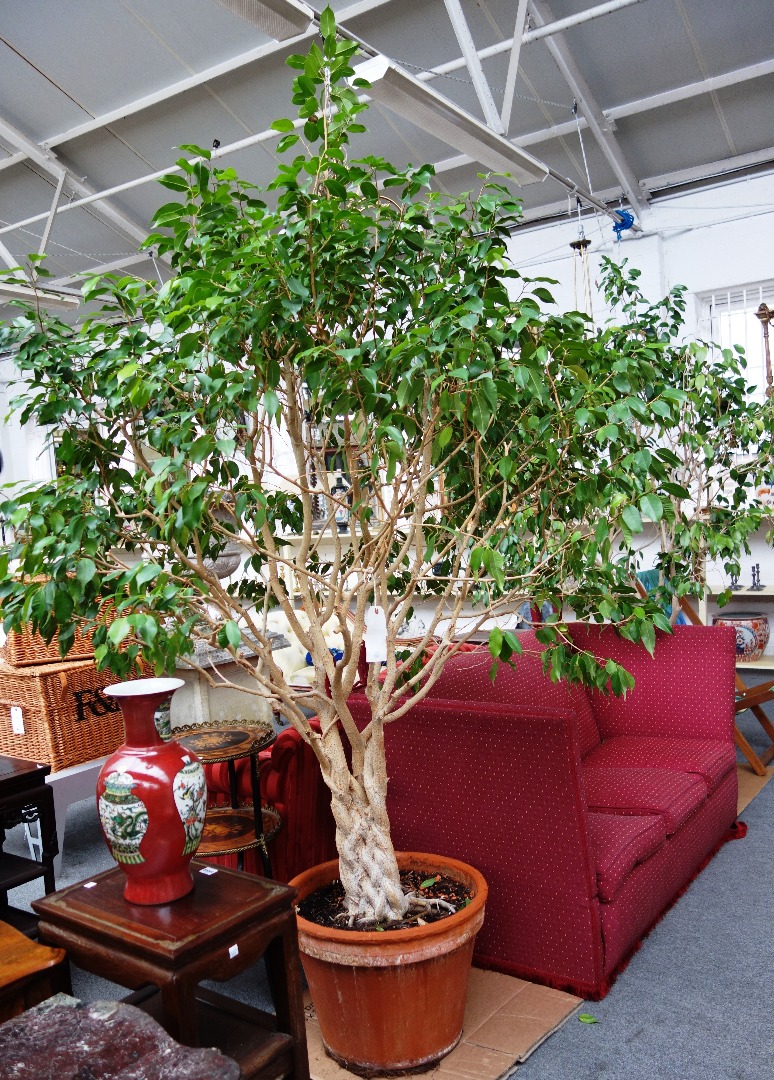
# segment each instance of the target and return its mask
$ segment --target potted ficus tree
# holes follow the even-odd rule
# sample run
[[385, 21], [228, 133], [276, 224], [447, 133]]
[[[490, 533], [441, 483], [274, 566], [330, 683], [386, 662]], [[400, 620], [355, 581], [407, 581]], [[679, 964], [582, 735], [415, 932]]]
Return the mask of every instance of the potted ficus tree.
[[[87, 282], [88, 317], [76, 328], [30, 306], [9, 331], [24, 387], [17, 402], [21, 417], [57, 431], [58, 478], [16, 493], [0, 509], [21, 538], [0, 556], [0, 599], [7, 628], [27, 623], [67, 644], [75, 620], [96, 621], [96, 657], [122, 677], [140, 657], [162, 675], [200, 639], [227, 649], [252, 681], [247, 691], [271, 701], [310, 744], [330, 791], [345, 899], [343, 922], [373, 950], [390, 945], [388, 929], [428, 902], [404, 891], [385, 810], [384, 725], [411, 721], [410, 707], [430, 692], [445, 663], [485, 621], [514, 612], [526, 601], [555, 611], [539, 632], [555, 674], [622, 692], [632, 681], [627, 672], [575, 652], [563, 630], [562, 611], [569, 606], [579, 618], [614, 620], [622, 633], [652, 650], [656, 628], [670, 629], [660, 603], [640, 598], [633, 584], [642, 518], [671, 521], [672, 478], [660, 444], [682, 417], [686, 399], [667, 340], [644, 325], [598, 333], [581, 313], [545, 314], [546, 284], [523, 279], [508, 258], [509, 237], [521, 208], [506, 186], [485, 178], [478, 193], [453, 198], [430, 189], [431, 167], [397, 169], [378, 157], [357, 157], [353, 144], [365, 109], [349, 82], [356, 45], [338, 39], [332, 12], [321, 15], [322, 41], [287, 62], [297, 71], [292, 94], [302, 122], [276, 121], [282, 163], [265, 193], [212, 165], [203, 149], [160, 182], [176, 195], [158, 210], [149, 244], [170, 258], [171, 277], [163, 284], [110, 276]], [[300, 690], [284, 673], [267, 634], [269, 611], [278, 608], [311, 660], [312, 680]], [[448, 1035], [406, 1056], [399, 1023], [386, 1020], [393, 1057], [379, 1068], [431, 1062], [454, 1044]], [[696, 590], [694, 548], [678, 550], [669, 568], [671, 587]], [[721, 553], [731, 559], [756, 523], [754, 510], [734, 501], [732, 544]], [[492, 659], [517, 660], [519, 636], [495, 625], [488, 637]], [[226, 580], [213, 571], [218, 555], [236, 541], [243, 552], [242, 568]], [[347, 702], [356, 685], [369, 697], [372, 719], [359, 730]], [[484, 884], [465, 871], [478, 900], [441, 922], [481, 917]], [[397, 993], [395, 1003], [431, 1027], [429, 1015]], [[733, 481], [741, 489], [760, 464], [754, 455]], [[698, 528], [720, 536], [729, 521], [702, 518]], [[441, 1012], [453, 1012], [449, 985], [436, 995]], [[109, 625], [98, 622], [107, 599], [117, 615]], [[331, 628], [339, 635], [340, 652], [328, 647]], [[406, 968], [407, 948], [401, 937], [398, 966]]]

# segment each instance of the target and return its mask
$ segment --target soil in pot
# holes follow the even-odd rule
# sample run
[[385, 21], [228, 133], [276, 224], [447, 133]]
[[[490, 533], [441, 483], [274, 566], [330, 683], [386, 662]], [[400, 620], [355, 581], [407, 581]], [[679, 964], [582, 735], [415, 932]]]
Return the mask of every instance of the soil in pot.
[[394, 931], [427, 924], [447, 917], [471, 903], [473, 891], [463, 883], [429, 869], [413, 869], [401, 871], [401, 883], [405, 893], [412, 893], [428, 904], [420, 906], [400, 921], [367, 927], [349, 926], [346, 918], [343, 886], [338, 878], [305, 897], [297, 906], [297, 912], [304, 918], [319, 925], [354, 931], [365, 929], [385, 931]]

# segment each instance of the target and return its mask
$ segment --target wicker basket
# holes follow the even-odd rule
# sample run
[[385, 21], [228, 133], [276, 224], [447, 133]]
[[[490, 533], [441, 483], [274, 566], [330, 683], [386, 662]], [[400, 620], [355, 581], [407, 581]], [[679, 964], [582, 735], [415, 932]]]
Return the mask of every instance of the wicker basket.
[[[0, 754], [50, 764], [54, 772], [112, 753], [124, 740], [123, 720], [118, 702], [101, 694], [105, 686], [118, 681], [111, 671], [98, 671], [92, 661], [50, 663], [33, 667], [14, 668], [0, 660]], [[14, 732], [14, 721], [23, 725], [23, 733]]]
[[60, 654], [58, 637], [54, 637], [49, 644], [42, 637], [27, 626], [20, 631], [10, 631], [0, 652], [0, 657], [11, 666], [33, 666], [42, 664], [70, 662], [94, 658], [93, 634], [91, 630], [76, 630], [72, 645], [64, 660]]

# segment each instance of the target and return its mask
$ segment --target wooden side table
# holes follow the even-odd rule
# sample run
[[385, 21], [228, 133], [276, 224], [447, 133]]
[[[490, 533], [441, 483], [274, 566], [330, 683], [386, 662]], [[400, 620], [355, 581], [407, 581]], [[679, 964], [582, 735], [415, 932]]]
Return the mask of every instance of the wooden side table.
[[[37, 929], [36, 921], [31, 915], [12, 906], [8, 900], [8, 890], [43, 876], [45, 892], [49, 893], [54, 890], [54, 859], [58, 852], [58, 846], [53, 793], [51, 787], [45, 782], [51, 766], [0, 755], [0, 919], [33, 937]], [[6, 829], [36, 820], [40, 826], [41, 861], [3, 852]]]
[[[188, 896], [166, 905], [142, 906], [129, 904], [123, 899], [124, 873], [117, 867], [32, 903], [39, 916], [40, 941], [65, 948], [71, 960], [86, 970], [133, 990], [153, 984], [161, 993], [143, 1003], [143, 1008], [156, 1015], [171, 1036], [187, 1045], [213, 1045], [240, 1063], [245, 1080], [269, 1080], [282, 1075], [297, 1080], [308, 1080], [309, 1075], [293, 888], [248, 874], [193, 861], [195, 888]], [[201, 980], [225, 982], [265, 956], [276, 1017], [200, 987]]]
[[[258, 754], [274, 742], [276, 733], [270, 724], [253, 726], [232, 724], [226, 725], [172, 729], [171, 735], [184, 746], [198, 755], [204, 764], [228, 763], [231, 807], [208, 807], [202, 839], [197, 850], [200, 857], [236, 854], [238, 868], [243, 870], [245, 850], [259, 848], [265, 875], [271, 878], [271, 868], [267, 844], [278, 832], [281, 826], [281, 818], [275, 810], [261, 808], [260, 789], [258, 771]], [[249, 758], [253, 807], [239, 807], [235, 762], [242, 758]]]

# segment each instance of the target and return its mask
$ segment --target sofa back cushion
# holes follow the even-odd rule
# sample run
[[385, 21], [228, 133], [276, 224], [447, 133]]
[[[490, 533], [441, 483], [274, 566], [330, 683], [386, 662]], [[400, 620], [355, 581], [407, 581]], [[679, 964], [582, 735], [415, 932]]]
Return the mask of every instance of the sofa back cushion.
[[546, 708], [575, 711], [579, 749], [582, 758], [600, 744], [600, 734], [587, 691], [580, 685], [569, 685], [562, 681], [555, 683], [543, 673], [542, 658], [543, 646], [537, 641], [533, 631], [521, 631], [518, 635], [523, 650], [522, 654], [514, 658], [514, 668], [500, 662], [494, 682], [488, 676], [493, 659], [485, 645], [472, 653], [461, 653], [449, 659], [431, 692], [432, 697], [504, 704], [528, 708]]
[[735, 634], [733, 628], [717, 626], [675, 626], [672, 635], [657, 630], [654, 656], [650, 655], [642, 645], [620, 638], [610, 625], [593, 626], [576, 623], [569, 626], [574, 643], [602, 657], [614, 659], [635, 676], [635, 687], [623, 697], [591, 691], [588, 695], [602, 739], [625, 735], [672, 736], [678, 729], [682, 737], [721, 739], [729, 743], [733, 739], [735, 694]]

